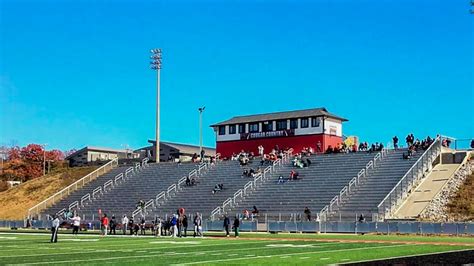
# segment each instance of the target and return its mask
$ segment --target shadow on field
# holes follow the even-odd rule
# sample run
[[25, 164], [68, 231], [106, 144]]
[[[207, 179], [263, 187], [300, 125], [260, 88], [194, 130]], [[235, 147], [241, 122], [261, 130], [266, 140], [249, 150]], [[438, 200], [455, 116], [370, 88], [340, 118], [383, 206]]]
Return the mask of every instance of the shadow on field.
[[474, 250], [470, 250], [466, 251], [457, 251], [426, 255], [421, 255], [399, 258], [379, 260], [370, 261], [366, 262], [353, 263], [343, 264], [346, 265], [351, 265], [364, 266], [371, 265], [395, 265], [399, 266], [404, 265], [459, 265], [474, 264]]

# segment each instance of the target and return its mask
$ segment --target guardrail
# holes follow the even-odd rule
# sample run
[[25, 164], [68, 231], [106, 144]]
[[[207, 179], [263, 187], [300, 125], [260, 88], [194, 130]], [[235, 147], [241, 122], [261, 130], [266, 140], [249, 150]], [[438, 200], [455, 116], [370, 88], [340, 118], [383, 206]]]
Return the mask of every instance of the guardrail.
[[283, 154], [282, 158], [277, 160], [273, 162], [271, 166], [267, 166], [262, 173], [260, 173], [254, 176], [254, 180], [249, 182], [245, 184], [243, 188], [236, 191], [233, 196], [228, 198], [223, 202], [221, 206], [216, 207], [211, 213], [210, 216], [211, 220], [214, 220], [216, 217], [216, 215], [220, 215], [225, 213], [227, 207], [232, 208], [236, 207], [239, 201], [241, 201], [248, 195], [267, 180], [275, 170], [276, 167], [281, 167], [283, 162], [288, 162], [292, 153], [292, 149]]
[[118, 159], [114, 159], [109, 162], [68, 186], [51, 196], [45, 200], [34, 206], [28, 210], [28, 217], [32, 217], [33, 215], [37, 215], [43, 210], [51, 206], [66, 196], [70, 195], [71, 193], [84, 186], [88, 183], [96, 179], [100, 176], [108, 172], [114, 168], [118, 165]]
[[343, 197], [349, 197], [353, 191], [355, 187], [359, 186], [362, 180], [366, 178], [368, 173], [369, 169], [373, 170], [379, 160], [380, 161], [386, 157], [389, 151], [390, 143], [388, 143], [386, 147], [385, 147], [379, 152], [375, 155], [373, 159], [368, 162], [365, 167], [360, 170], [357, 175], [350, 180], [348, 184], [342, 188], [338, 194], [333, 197], [329, 203], [323, 207], [319, 213], [319, 217], [322, 221], [326, 221], [329, 214], [335, 211], [336, 208], [342, 203]]
[[437, 137], [429, 147], [424, 152], [394, 187], [378, 205], [378, 219], [380, 220], [385, 219], [391, 216], [393, 212], [397, 207], [402, 202], [408, 197], [410, 191], [414, 186], [424, 175], [426, 171], [431, 169], [433, 162], [436, 158], [441, 152], [441, 146], [442, 142], [440, 137]]

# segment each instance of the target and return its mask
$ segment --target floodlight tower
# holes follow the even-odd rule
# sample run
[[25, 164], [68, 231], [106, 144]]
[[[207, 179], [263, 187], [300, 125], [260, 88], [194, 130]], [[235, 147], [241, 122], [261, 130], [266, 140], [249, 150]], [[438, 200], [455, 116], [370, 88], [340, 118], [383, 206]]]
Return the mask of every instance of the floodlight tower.
[[156, 87], [157, 85], [156, 102], [156, 134], [155, 155], [155, 159], [156, 163], [160, 163], [160, 72], [162, 64], [162, 50], [160, 49], [153, 49], [149, 51], [153, 54], [149, 57], [153, 60], [151, 61], [150, 62], [150, 67], [152, 70], [156, 70], [157, 76], [157, 80]]
[[[199, 151], [201, 156], [202, 153], [203, 147], [203, 139], [202, 122], [202, 115], [205, 109], [205, 107], [200, 107], [199, 109], [198, 107], [199, 115], [199, 123], [200, 137], [199, 141], [200, 149]], [[202, 161], [202, 158], [201, 159]]]

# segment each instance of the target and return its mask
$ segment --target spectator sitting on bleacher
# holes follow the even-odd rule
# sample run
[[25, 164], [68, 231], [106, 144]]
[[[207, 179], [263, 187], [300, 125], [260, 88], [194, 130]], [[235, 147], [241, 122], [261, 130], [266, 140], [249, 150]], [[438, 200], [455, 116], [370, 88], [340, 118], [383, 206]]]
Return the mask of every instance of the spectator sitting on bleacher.
[[248, 177], [249, 173], [250, 172], [246, 169], [245, 169], [242, 174], [242, 177]]
[[223, 183], [219, 183], [221, 184], [216, 184], [212, 192], [214, 194], [219, 191], [223, 190], [224, 188]]
[[327, 148], [325, 153], [328, 154], [335, 152], [334, 151], [333, 147], [330, 145], [329, 144], [328, 148]]
[[404, 160], [410, 159], [412, 157], [408, 154], [403, 153], [402, 155]]
[[250, 212], [246, 209], [244, 209], [243, 214], [245, 220], [250, 219]]
[[285, 181], [283, 177], [283, 176], [280, 175], [278, 179], [278, 184], [283, 184]]
[[252, 219], [255, 217], [257, 217], [259, 213], [259, 211], [255, 205], [253, 207], [252, 215]]
[[290, 173], [289, 180], [297, 180], [299, 175], [300, 174], [296, 171], [292, 170]]
[[198, 157], [197, 153], [194, 153], [192, 157], [192, 162], [197, 162], [198, 158]]

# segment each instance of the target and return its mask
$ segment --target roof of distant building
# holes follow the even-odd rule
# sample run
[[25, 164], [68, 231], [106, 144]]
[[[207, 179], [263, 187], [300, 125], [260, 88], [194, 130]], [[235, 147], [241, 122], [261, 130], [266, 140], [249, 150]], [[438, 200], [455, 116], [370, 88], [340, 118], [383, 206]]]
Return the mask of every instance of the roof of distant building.
[[211, 125], [211, 127], [223, 125], [236, 124], [255, 122], [260, 122], [273, 120], [290, 119], [295, 118], [310, 117], [314, 117], [323, 116], [343, 121], [349, 121], [346, 119], [331, 113], [326, 110], [323, 106], [322, 108], [317, 108], [301, 110], [290, 111], [262, 114], [242, 116], [237, 116], [227, 120]]
[[[165, 142], [160, 142], [160, 146], [162, 145], [166, 145], [180, 151], [181, 153], [190, 154], [199, 153], [199, 151], [200, 147], [196, 145], [177, 143]], [[205, 149], [206, 154], [215, 154], [215, 148], [203, 146], [204, 151]], [[156, 143], [156, 141], [154, 140], [148, 140], [148, 142], [152, 144]]]
[[123, 153], [130, 153], [134, 151], [131, 149], [116, 149], [104, 147], [91, 146], [87, 146], [71, 154], [65, 158], [66, 160], [76, 155], [85, 151], [94, 151], [110, 153], [116, 153], [114, 154]]

